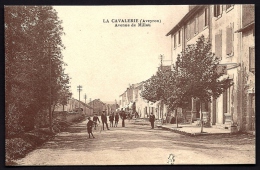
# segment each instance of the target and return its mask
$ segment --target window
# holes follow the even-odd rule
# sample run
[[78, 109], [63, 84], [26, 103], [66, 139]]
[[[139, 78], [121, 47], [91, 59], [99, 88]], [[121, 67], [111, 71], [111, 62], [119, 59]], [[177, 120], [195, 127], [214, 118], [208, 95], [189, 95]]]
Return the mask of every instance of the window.
[[227, 6], [226, 4], [226, 10], [227, 10], [233, 6], [232, 4], [228, 4]]
[[178, 43], [180, 46], [181, 42], [181, 31], [179, 31], [178, 34]]
[[205, 8], [204, 13], [204, 26], [208, 26], [208, 8]]
[[195, 20], [195, 34], [199, 33], [198, 32], [199, 22], [198, 21], [198, 17], [196, 17]]
[[233, 54], [233, 45], [234, 39], [233, 34], [234, 36], [233, 31], [233, 23], [232, 26], [228, 26], [226, 29], [226, 53], [228, 56], [232, 56]]
[[201, 32], [203, 31], [204, 27], [204, 21], [205, 23], [204, 19], [205, 21], [204, 11], [201, 11], [201, 12], [198, 17], [198, 22], [199, 26], [198, 31]]
[[255, 47], [249, 47], [249, 71], [254, 73], [255, 71]]
[[174, 36], [174, 48], [176, 48], [176, 33]]
[[222, 13], [222, 5], [214, 5], [214, 17], [220, 17]]
[[187, 39], [187, 25], [185, 25], [184, 28], [184, 39]]
[[215, 35], [215, 55], [219, 58], [221, 59], [222, 57], [222, 32], [220, 32], [220, 33]]
[[194, 36], [195, 32], [195, 18], [191, 21], [190, 26], [190, 38], [192, 38]]
[[187, 28], [186, 31], [187, 29], [186, 34], [186, 39], [189, 40], [190, 38], [190, 24], [187, 24]]

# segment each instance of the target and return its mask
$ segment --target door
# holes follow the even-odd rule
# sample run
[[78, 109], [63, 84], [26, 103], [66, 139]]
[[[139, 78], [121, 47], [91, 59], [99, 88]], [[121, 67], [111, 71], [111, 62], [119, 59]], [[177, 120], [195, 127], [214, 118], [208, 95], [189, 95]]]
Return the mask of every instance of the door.
[[251, 116], [251, 130], [255, 131], [255, 94], [251, 94], [250, 97], [250, 111], [251, 113], [250, 112]]

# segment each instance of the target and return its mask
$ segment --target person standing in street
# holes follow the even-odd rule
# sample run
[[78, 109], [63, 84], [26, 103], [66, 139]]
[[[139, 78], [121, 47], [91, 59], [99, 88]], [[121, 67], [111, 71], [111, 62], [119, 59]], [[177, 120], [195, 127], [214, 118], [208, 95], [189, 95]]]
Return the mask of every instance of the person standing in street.
[[100, 123], [100, 121], [96, 113], [95, 115], [94, 113], [93, 122], [95, 122], [94, 124], [94, 128], [96, 131], [97, 121]]
[[150, 115], [149, 121], [151, 122], [151, 126], [153, 130], [154, 128], [155, 117], [152, 112]]
[[105, 115], [105, 111], [103, 111], [101, 116], [101, 120], [103, 125], [103, 131], [104, 129], [104, 124], [106, 124], [107, 130], [111, 130], [108, 128], [107, 120], [107, 116]]
[[115, 118], [115, 122], [114, 127], [117, 127], [119, 119], [119, 117], [118, 113], [116, 113]]
[[126, 114], [123, 110], [122, 108], [121, 115], [122, 123], [122, 127], [125, 127], [125, 124]]
[[110, 123], [110, 127], [113, 127], [114, 117], [114, 113], [112, 113], [111, 115], [110, 113], [109, 119]]
[[89, 139], [90, 137], [90, 133], [94, 139], [95, 138], [92, 132], [93, 123], [94, 124], [96, 123], [89, 118], [91, 117], [86, 118], [88, 119], [87, 127], [87, 131], [89, 135]]

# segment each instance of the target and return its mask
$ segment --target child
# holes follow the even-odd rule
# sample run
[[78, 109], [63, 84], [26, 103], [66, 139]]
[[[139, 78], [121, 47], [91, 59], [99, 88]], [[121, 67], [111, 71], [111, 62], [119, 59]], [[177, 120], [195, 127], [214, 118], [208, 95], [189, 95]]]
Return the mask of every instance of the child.
[[92, 129], [93, 123], [96, 123], [94, 122], [89, 118], [91, 117], [86, 118], [89, 120], [87, 124], [87, 129], [89, 136], [90, 139], [90, 133], [94, 139], [95, 138], [92, 132]]

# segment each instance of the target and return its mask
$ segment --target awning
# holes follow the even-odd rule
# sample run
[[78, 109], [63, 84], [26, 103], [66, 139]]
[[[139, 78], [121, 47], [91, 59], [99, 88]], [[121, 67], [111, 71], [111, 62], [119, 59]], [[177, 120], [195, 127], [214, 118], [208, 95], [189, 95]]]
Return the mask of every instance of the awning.
[[222, 76], [217, 79], [218, 81], [222, 81], [228, 79], [229, 79], [229, 75], [224, 75]]
[[255, 24], [254, 20], [253, 22], [252, 22], [241, 28], [234, 32], [236, 33], [245, 31], [249, 29], [254, 28]]

